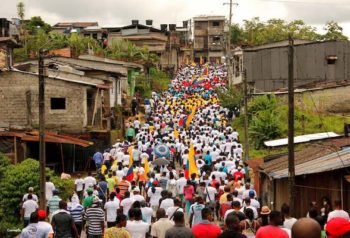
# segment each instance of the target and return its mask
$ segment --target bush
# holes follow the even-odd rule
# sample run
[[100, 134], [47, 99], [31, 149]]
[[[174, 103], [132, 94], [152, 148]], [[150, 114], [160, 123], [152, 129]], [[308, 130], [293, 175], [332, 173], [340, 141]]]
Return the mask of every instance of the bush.
[[[25, 159], [22, 163], [15, 165], [8, 165], [2, 170], [5, 170], [2, 178], [0, 182], [0, 221], [1, 219], [0, 228], [0, 237], [7, 229], [15, 227], [20, 221], [20, 206], [22, 197], [27, 191], [28, 187], [33, 187], [36, 194], [40, 197], [39, 178], [39, 161], [32, 159]], [[60, 191], [60, 196], [62, 199], [66, 199], [73, 194], [74, 188], [74, 184], [72, 180], [61, 180], [59, 177], [55, 176], [52, 170], [46, 168], [46, 174], [51, 176], [52, 181]], [[6, 159], [0, 158], [0, 163], [5, 163]], [[8, 224], [13, 224], [10, 226], [6, 225]]]
[[227, 88], [229, 89], [222, 91], [224, 90], [217, 89], [218, 96], [222, 106], [229, 109], [233, 111], [237, 108], [240, 108], [240, 106], [242, 103], [243, 97], [242, 90], [238, 88], [232, 87]]

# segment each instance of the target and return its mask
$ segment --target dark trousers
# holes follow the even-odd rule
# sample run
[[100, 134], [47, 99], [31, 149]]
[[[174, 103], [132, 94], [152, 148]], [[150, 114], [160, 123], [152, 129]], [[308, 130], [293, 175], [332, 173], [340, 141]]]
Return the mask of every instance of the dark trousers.
[[127, 136], [127, 140], [131, 143], [133, 140], [133, 136]]
[[91, 238], [102, 238], [102, 235], [89, 235], [86, 237]]
[[82, 222], [76, 222], [75, 224], [77, 231], [80, 237], [81, 233], [83, 226]]

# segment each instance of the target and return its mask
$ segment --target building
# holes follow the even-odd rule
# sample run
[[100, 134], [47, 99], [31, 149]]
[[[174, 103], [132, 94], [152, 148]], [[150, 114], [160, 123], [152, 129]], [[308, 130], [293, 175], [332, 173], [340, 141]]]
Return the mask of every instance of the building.
[[[347, 211], [350, 209], [350, 179], [349, 175], [350, 159], [350, 137], [339, 137], [311, 143], [295, 153], [295, 185], [294, 189], [296, 194], [295, 201], [295, 210], [291, 211], [292, 215], [298, 218], [305, 217], [308, 211], [310, 202], [315, 201], [322, 206], [322, 200], [325, 196], [332, 202], [339, 199], [343, 205], [343, 209]], [[279, 210], [283, 203], [289, 203], [288, 178], [288, 155], [278, 155], [264, 158], [264, 162], [260, 167], [260, 196], [263, 204], [271, 205], [273, 209]]]
[[68, 34], [74, 32], [80, 33], [85, 29], [89, 27], [96, 28], [98, 27], [98, 22], [59, 22], [52, 26], [52, 31], [55, 32], [64, 34]]
[[184, 59], [190, 55], [189, 38], [189, 27], [187, 23], [184, 23], [183, 27], [176, 27], [176, 24], [161, 24], [160, 29], [153, 27], [153, 20], [146, 20], [146, 24], [140, 24], [138, 20], [132, 20], [132, 24], [121, 27], [105, 28], [108, 32], [108, 42], [109, 44], [114, 41], [123, 40], [132, 42], [136, 46], [141, 48], [145, 47], [152, 53], [157, 54], [160, 60], [159, 66], [164, 69], [167, 68], [176, 69], [184, 60]]
[[223, 56], [225, 56], [225, 33], [226, 29], [225, 24], [225, 16], [200, 16], [193, 18], [194, 28], [194, 37], [193, 50], [194, 58], [195, 62], [221, 62]]
[[[301, 86], [305, 84], [342, 81], [350, 78], [349, 64], [350, 60], [350, 42], [346, 41], [336, 41], [312, 42], [301, 40], [295, 40], [294, 55], [294, 83], [296, 87]], [[243, 68], [247, 70], [247, 81], [250, 88], [255, 92], [266, 92], [275, 91], [282, 88], [287, 88], [288, 84], [288, 40], [280, 42], [254, 47], [239, 49], [234, 52], [234, 84], [240, 84], [242, 81], [242, 76], [240, 72]]]

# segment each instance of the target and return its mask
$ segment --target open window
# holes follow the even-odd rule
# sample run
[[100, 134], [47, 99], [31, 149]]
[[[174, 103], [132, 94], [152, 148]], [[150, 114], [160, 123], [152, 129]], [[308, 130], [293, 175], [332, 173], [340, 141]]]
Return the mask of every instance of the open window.
[[338, 58], [336, 55], [328, 55], [326, 58], [328, 66], [329, 65], [334, 65], [336, 62]]
[[50, 101], [50, 106], [51, 110], [65, 110], [66, 108], [66, 98], [51, 98]]
[[220, 22], [218, 21], [213, 21], [212, 24], [213, 27], [219, 27], [220, 26]]

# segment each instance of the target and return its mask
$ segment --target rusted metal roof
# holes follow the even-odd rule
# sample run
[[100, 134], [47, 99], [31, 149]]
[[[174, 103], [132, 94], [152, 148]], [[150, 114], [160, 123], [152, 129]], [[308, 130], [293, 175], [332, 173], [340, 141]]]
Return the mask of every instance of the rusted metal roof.
[[[350, 137], [344, 137], [342, 138], [330, 139], [326, 141], [311, 143], [304, 148], [299, 151], [295, 152], [295, 161], [296, 175], [300, 175], [330, 171], [341, 168], [346, 167], [350, 167], [350, 149], [346, 147], [350, 145]], [[282, 155], [275, 159], [272, 159], [268, 161], [265, 158], [265, 162], [259, 167], [267, 174], [273, 178], [281, 178], [288, 177], [288, 155]]]
[[[76, 138], [71, 136], [63, 135], [50, 132], [45, 132], [45, 142], [56, 143], [71, 144], [78, 145], [83, 147], [87, 147], [94, 144], [93, 143], [93, 142]], [[23, 132], [13, 131], [4, 131], [0, 132], [0, 137], [17, 137], [21, 139], [23, 141], [31, 141], [38, 142], [39, 140], [39, 132], [37, 131], [27, 131]]]

